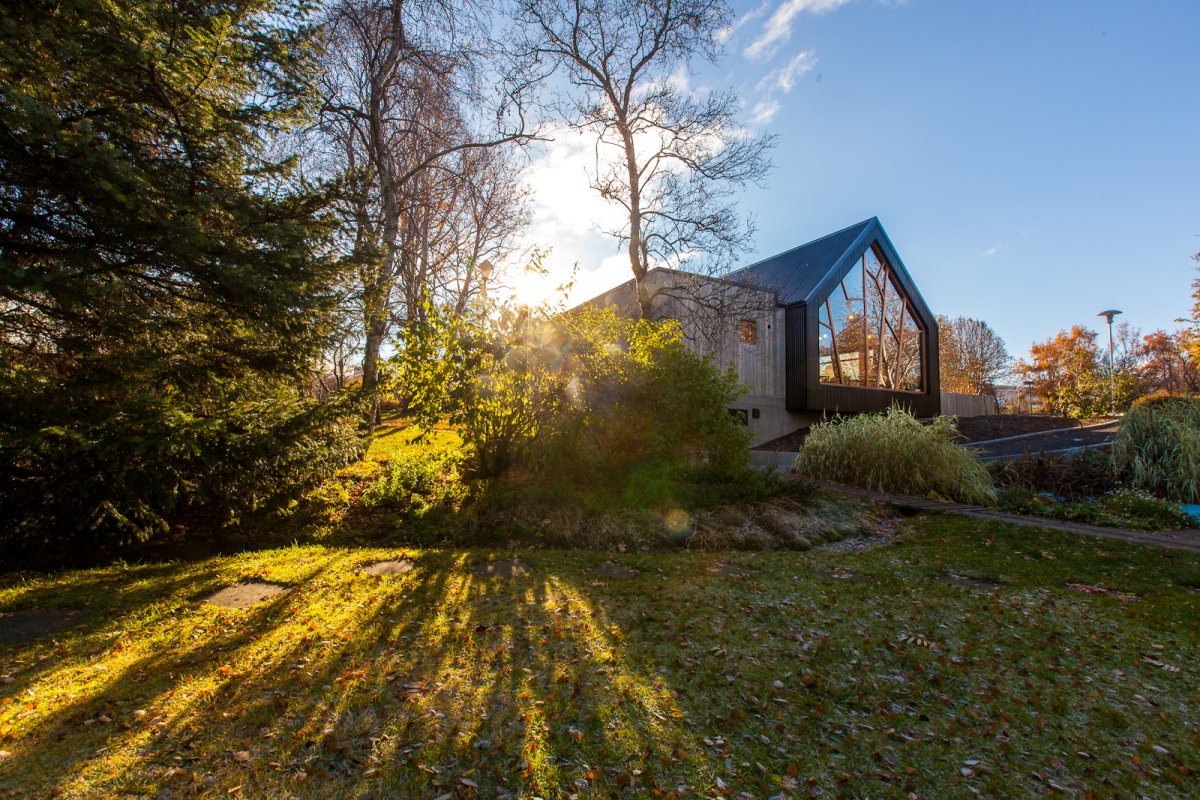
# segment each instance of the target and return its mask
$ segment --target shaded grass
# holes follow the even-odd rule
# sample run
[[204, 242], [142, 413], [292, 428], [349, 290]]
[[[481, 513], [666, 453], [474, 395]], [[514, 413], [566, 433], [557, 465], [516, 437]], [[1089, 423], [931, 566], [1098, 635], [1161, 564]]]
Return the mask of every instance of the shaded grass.
[[[151, 796], [333, 797], [668, 796], [808, 795], [818, 790], [833, 796], [1014, 796], [1065, 790], [1107, 796], [1192, 797], [1199, 755], [1195, 658], [1200, 630], [1200, 559], [1193, 555], [954, 518], [909, 519], [893, 546], [852, 553], [645, 554], [521, 551], [531, 574], [505, 580], [475, 577], [471, 565], [512, 552], [304, 546], [215, 558], [191, 564], [161, 564], [0, 578], [0, 609], [60, 606], [91, 610], [81, 628], [54, 639], [0, 650], [0, 788], [20, 795], [76, 797]], [[193, 599], [201, 592], [250, 578], [291, 584], [292, 592], [245, 612], [201, 606]], [[417, 565], [404, 576], [369, 578], [359, 565], [404, 555]], [[641, 571], [633, 580], [602, 579], [590, 570], [609, 558]], [[707, 569], [718, 561], [750, 568], [748, 577], [720, 577]]]

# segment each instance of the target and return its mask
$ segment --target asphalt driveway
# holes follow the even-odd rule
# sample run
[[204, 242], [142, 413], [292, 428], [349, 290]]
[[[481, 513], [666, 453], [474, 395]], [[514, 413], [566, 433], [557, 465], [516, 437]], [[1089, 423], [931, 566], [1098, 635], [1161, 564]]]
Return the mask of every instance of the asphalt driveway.
[[1001, 439], [973, 443], [972, 446], [982, 451], [982, 455], [985, 460], [991, 460], [1003, 458], [1015, 458], [1030, 454], [1057, 452], [1073, 452], [1087, 448], [1101, 448], [1109, 446], [1119, 426], [1119, 421], [1115, 420], [1097, 425], [1056, 431], [1039, 432]]

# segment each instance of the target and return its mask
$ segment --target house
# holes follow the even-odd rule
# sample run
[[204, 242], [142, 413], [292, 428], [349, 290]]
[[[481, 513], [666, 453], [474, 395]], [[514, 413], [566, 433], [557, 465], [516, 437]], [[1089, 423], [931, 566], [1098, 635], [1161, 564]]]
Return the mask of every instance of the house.
[[1027, 413], [1032, 414], [1045, 413], [1047, 410], [1041, 398], [1034, 390], [1031, 384], [1021, 384], [1017, 385], [996, 385], [996, 395], [998, 403], [1005, 413], [1023, 414]]
[[[664, 268], [651, 269], [646, 280], [654, 295], [655, 317], [680, 319], [690, 345], [733, 367], [749, 390], [729, 409], [752, 428], [754, 445], [797, 431], [830, 414], [881, 411], [898, 402], [922, 417], [940, 413], [937, 323], [877, 218], [872, 218], [715, 279]], [[636, 314], [636, 291], [631, 280], [587, 302]]]

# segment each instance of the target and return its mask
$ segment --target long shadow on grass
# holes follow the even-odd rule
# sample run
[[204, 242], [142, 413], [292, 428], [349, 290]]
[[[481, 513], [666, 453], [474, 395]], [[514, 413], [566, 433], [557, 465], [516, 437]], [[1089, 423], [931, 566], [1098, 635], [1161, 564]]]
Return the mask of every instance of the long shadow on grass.
[[[186, 578], [177, 577], [161, 588], [177, 593], [165, 614], [146, 615], [143, 608], [129, 608], [125, 616], [97, 624], [93, 630], [41, 656], [34, 667], [16, 674], [5, 688], [8, 697], [29, 696], [39, 700], [19, 716], [0, 713], [5, 728], [18, 720], [29, 727], [28, 713], [40, 715], [30, 732], [5, 747], [11, 754], [0, 763], [0, 785], [26, 788], [33, 775], [53, 779], [53, 786], [63, 786], [97, 753], [114, 749], [122, 740], [138, 737], [155, 718], [172, 714], [194, 701], [217, 702], [221, 686], [235, 676], [227, 664], [237, 654], [257, 644], [287, 622], [292, 598], [286, 595], [238, 613], [193, 607], [187, 601], [197, 587], [214, 582], [219, 565]], [[337, 565], [337, 558], [314, 566], [301, 582], [311, 583]], [[111, 668], [104, 662], [106, 657], [140, 651], [147, 653]], [[22, 664], [39, 648], [36, 643], [10, 657]], [[192, 698], [186, 688], [198, 680], [216, 685], [198, 687]], [[39, 748], [42, 742], [68, 743]]]
[[[475, 576], [461, 554], [425, 553], [413, 572], [398, 579], [372, 579], [358, 574], [353, 556], [325, 560], [289, 597], [235, 616], [237, 626], [192, 645], [181, 639], [129, 663], [84, 695], [53, 708], [15, 747], [0, 776], [0, 785], [21, 788], [21, 776], [46, 775], [42, 789], [114, 794], [197, 788], [221, 793], [238, 786], [254, 796], [434, 796], [478, 787], [486, 795], [526, 793], [554, 796], [587, 788], [608, 796], [695, 781], [713, 773], [702, 751], [679, 749], [686, 736], [680, 702], [653, 665], [629, 658], [620, 629], [593, 598], [567, 575], [543, 573], [535, 562], [530, 575], [491, 579]], [[117, 723], [85, 726], [83, 722], [107, 711]], [[68, 676], [48, 675], [38, 681], [43, 687]], [[57, 742], [39, 755], [37, 742]], [[148, 631], [129, 631], [133, 644]], [[134, 708], [147, 712], [131, 722]]]
[[[1039, 791], [1031, 775], [1069, 744], [1087, 747], [1100, 776], [1128, 766], [1127, 739], [1152, 738], [1177, 729], [1180, 717], [1141, 716], [1134, 693], [1147, 681], [1187, 681], [1188, 673], [1144, 672], [1130, 686], [1108, 675], [1114, 666], [1135, 674], [1145, 629], [1083, 594], [1057, 588], [1074, 569], [1065, 546], [1035, 582], [994, 592], [918, 580], [929, 568], [964, 570], [953, 558], [993, 564], [998, 554], [952, 546], [969, 532], [955, 525], [938, 541], [858, 556], [814, 557], [816, 565], [847, 561], [876, 573], [876, 581], [842, 582], [802, 570], [799, 558], [760, 564], [756, 577], [723, 580], [706, 572], [702, 557], [661, 562], [690, 572], [654, 574], [655, 555], [634, 558], [647, 571], [631, 582], [597, 589], [581, 569], [602, 556], [528, 553], [529, 575], [487, 579], [471, 571], [485, 553], [423, 552], [410, 574], [374, 580], [358, 572], [362, 554], [324, 554], [290, 596], [249, 612], [194, 611], [213, 628], [192, 644], [186, 620], [147, 619], [126, 631], [132, 645], [162, 649], [131, 661], [74, 700], [65, 697], [44, 710], [30, 735], [1, 745], [15, 755], [0, 765], [0, 786], [43, 796], [56, 787], [88, 796], [226, 794], [240, 787], [243, 797], [635, 796], [656, 788], [662, 796], [685, 783], [690, 797], [719, 795], [718, 777], [762, 797], [780, 791], [792, 775], [811, 776], [825, 792], [852, 795], [962, 796], [973, 782], [993, 797]], [[32, 686], [38, 694], [72, 678], [79, 654], [63, 651], [71, 663]], [[1113, 708], [1125, 709], [1114, 734], [1089, 729]], [[1082, 791], [1095, 779], [1057, 768], [1056, 779]], [[996, 772], [966, 779], [960, 770], [964, 759], [978, 760]], [[20, 710], [0, 705], [0, 738]], [[1012, 732], [1021, 746], [1009, 754], [996, 734]], [[81, 724], [102, 710], [111, 713], [113, 724]], [[1133, 796], [1131, 772], [1115, 790]], [[928, 636], [932, 643], [901, 638], [902, 632]], [[1189, 744], [1181, 739], [1171, 745], [1187, 757]], [[1029, 564], [1017, 550], [1011, 568]]]
[[[167, 620], [173, 621], [189, 614], [197, 595], [224, 585], [219, 575], [230, 568], [221, 561], [197, 565], [173, 564], [131, 567], [114, 567], [87, 573], [87, 579], [80, 580], [77, 573], [65, 573], [61, 576], [13, 593], [4, 610], [31, 608], [75, 608], [82, 612], [79, 622], [70, 629], [21, 644], [0, 645], [0, 672], [8, 676], [2, 692], [11, 697], [26, 693], [40, 683], [47, 682], [53, 687], [61, 669], [79, 667], [69, 660], [64, 668], [63, 656], [101, 657], [113, 647], [126, 647]], [[256, 609], [251, 616], [270, 615], [276, 603]]]

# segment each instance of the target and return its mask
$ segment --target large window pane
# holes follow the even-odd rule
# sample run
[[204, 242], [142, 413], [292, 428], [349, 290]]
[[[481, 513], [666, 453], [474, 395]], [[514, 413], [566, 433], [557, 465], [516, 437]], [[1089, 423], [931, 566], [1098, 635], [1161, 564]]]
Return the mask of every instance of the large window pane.
[[922, 348], [924, 333], [916, 323], [906, 297], [902, 294], [882, 253], [873, 246], [818, 309], [819, 369], [821, 383], [916, 391], [922, 389]]

